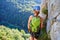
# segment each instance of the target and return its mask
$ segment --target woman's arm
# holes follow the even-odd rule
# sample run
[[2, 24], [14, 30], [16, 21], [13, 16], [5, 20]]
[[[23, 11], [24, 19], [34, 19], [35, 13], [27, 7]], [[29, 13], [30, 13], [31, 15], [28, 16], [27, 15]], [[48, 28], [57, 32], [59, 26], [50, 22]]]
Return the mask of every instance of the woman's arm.
[[30, 33], [30, 23], [32, 19], [32, 15], [31, 15], [28, 20], [28, 30]]
[[41, 30], [44, 26], [43, 24], [44, 20], [44, 19], [40, 17], [40, 24]]

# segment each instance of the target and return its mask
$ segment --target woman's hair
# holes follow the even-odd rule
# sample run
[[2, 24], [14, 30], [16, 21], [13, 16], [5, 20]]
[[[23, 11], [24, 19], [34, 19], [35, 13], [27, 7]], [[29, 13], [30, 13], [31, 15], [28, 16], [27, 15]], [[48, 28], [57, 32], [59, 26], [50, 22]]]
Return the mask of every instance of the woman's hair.
[[[38, 14], [39, 13], [41, 12], [37, 10]], [[34, 11], [36, 11], [35, 9]]]

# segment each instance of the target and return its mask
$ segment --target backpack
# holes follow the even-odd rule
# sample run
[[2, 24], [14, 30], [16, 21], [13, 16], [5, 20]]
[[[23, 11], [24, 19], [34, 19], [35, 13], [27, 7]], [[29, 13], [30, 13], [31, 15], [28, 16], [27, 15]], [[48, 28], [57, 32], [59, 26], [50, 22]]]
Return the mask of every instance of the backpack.
[[30, 26], [32, 32], [38, 32], [40, 28], [40, 17], [33, 17], [31, 21]]

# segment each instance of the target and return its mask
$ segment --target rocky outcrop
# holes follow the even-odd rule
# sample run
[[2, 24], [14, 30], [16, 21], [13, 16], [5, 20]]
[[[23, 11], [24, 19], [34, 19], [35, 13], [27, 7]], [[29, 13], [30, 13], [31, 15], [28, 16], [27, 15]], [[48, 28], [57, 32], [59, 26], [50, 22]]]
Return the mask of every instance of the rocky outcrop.
[[[47, 28], [47, 34], [50, 30], [50, 34], [51, 40], [60, 40], [60, 0], [52, 0], [54, 1], [50, 0], [43, 0], [42, 4], [42, 8], [44, 6], [48, 8], [48, 15]], [[42, 10], [42, 9], [41, 8], [41, 10]]]

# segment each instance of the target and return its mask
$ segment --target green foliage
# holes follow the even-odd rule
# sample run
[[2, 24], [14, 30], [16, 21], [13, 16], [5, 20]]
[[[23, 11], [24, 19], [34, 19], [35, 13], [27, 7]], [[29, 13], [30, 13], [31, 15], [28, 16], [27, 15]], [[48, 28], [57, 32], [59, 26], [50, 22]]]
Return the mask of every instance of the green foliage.
[[45, 27], [40, 31], [42, 31], [41, 35], [38, 40], [51, 40], [48, 36], [48, 34], [46, 32], [46, 27]]
[[25, 31], [23, 30], [20, 31], [22, 32], [20, 33], [25, 34]]
[[[11, 29], [7, 27], [4, 26], [0, 26], [0, 40], [29, 40], [30, 34], [26, 34], [24, 30], [19, 31], [18, 29]], [[50, 40], [50, 37], [49, 39], [45, 29], [47, 28], [43, 28], [42, 31], [42, 33], [38, 40]]]
[[47, 15], [48, 13], [48, 9], [44, 7], [42, 10], [42, 14], [43, 13]]
[[[21, 32], [18, 29], [11, 29], [4, 26], [0, 26], [0, 40], [26, 40], [27, 38], [26, 36], [24, 39], [23, 34], [25, 34], [24, 30], [21, 30]], [[22, 32], [22, 33], [21, 33]]]

